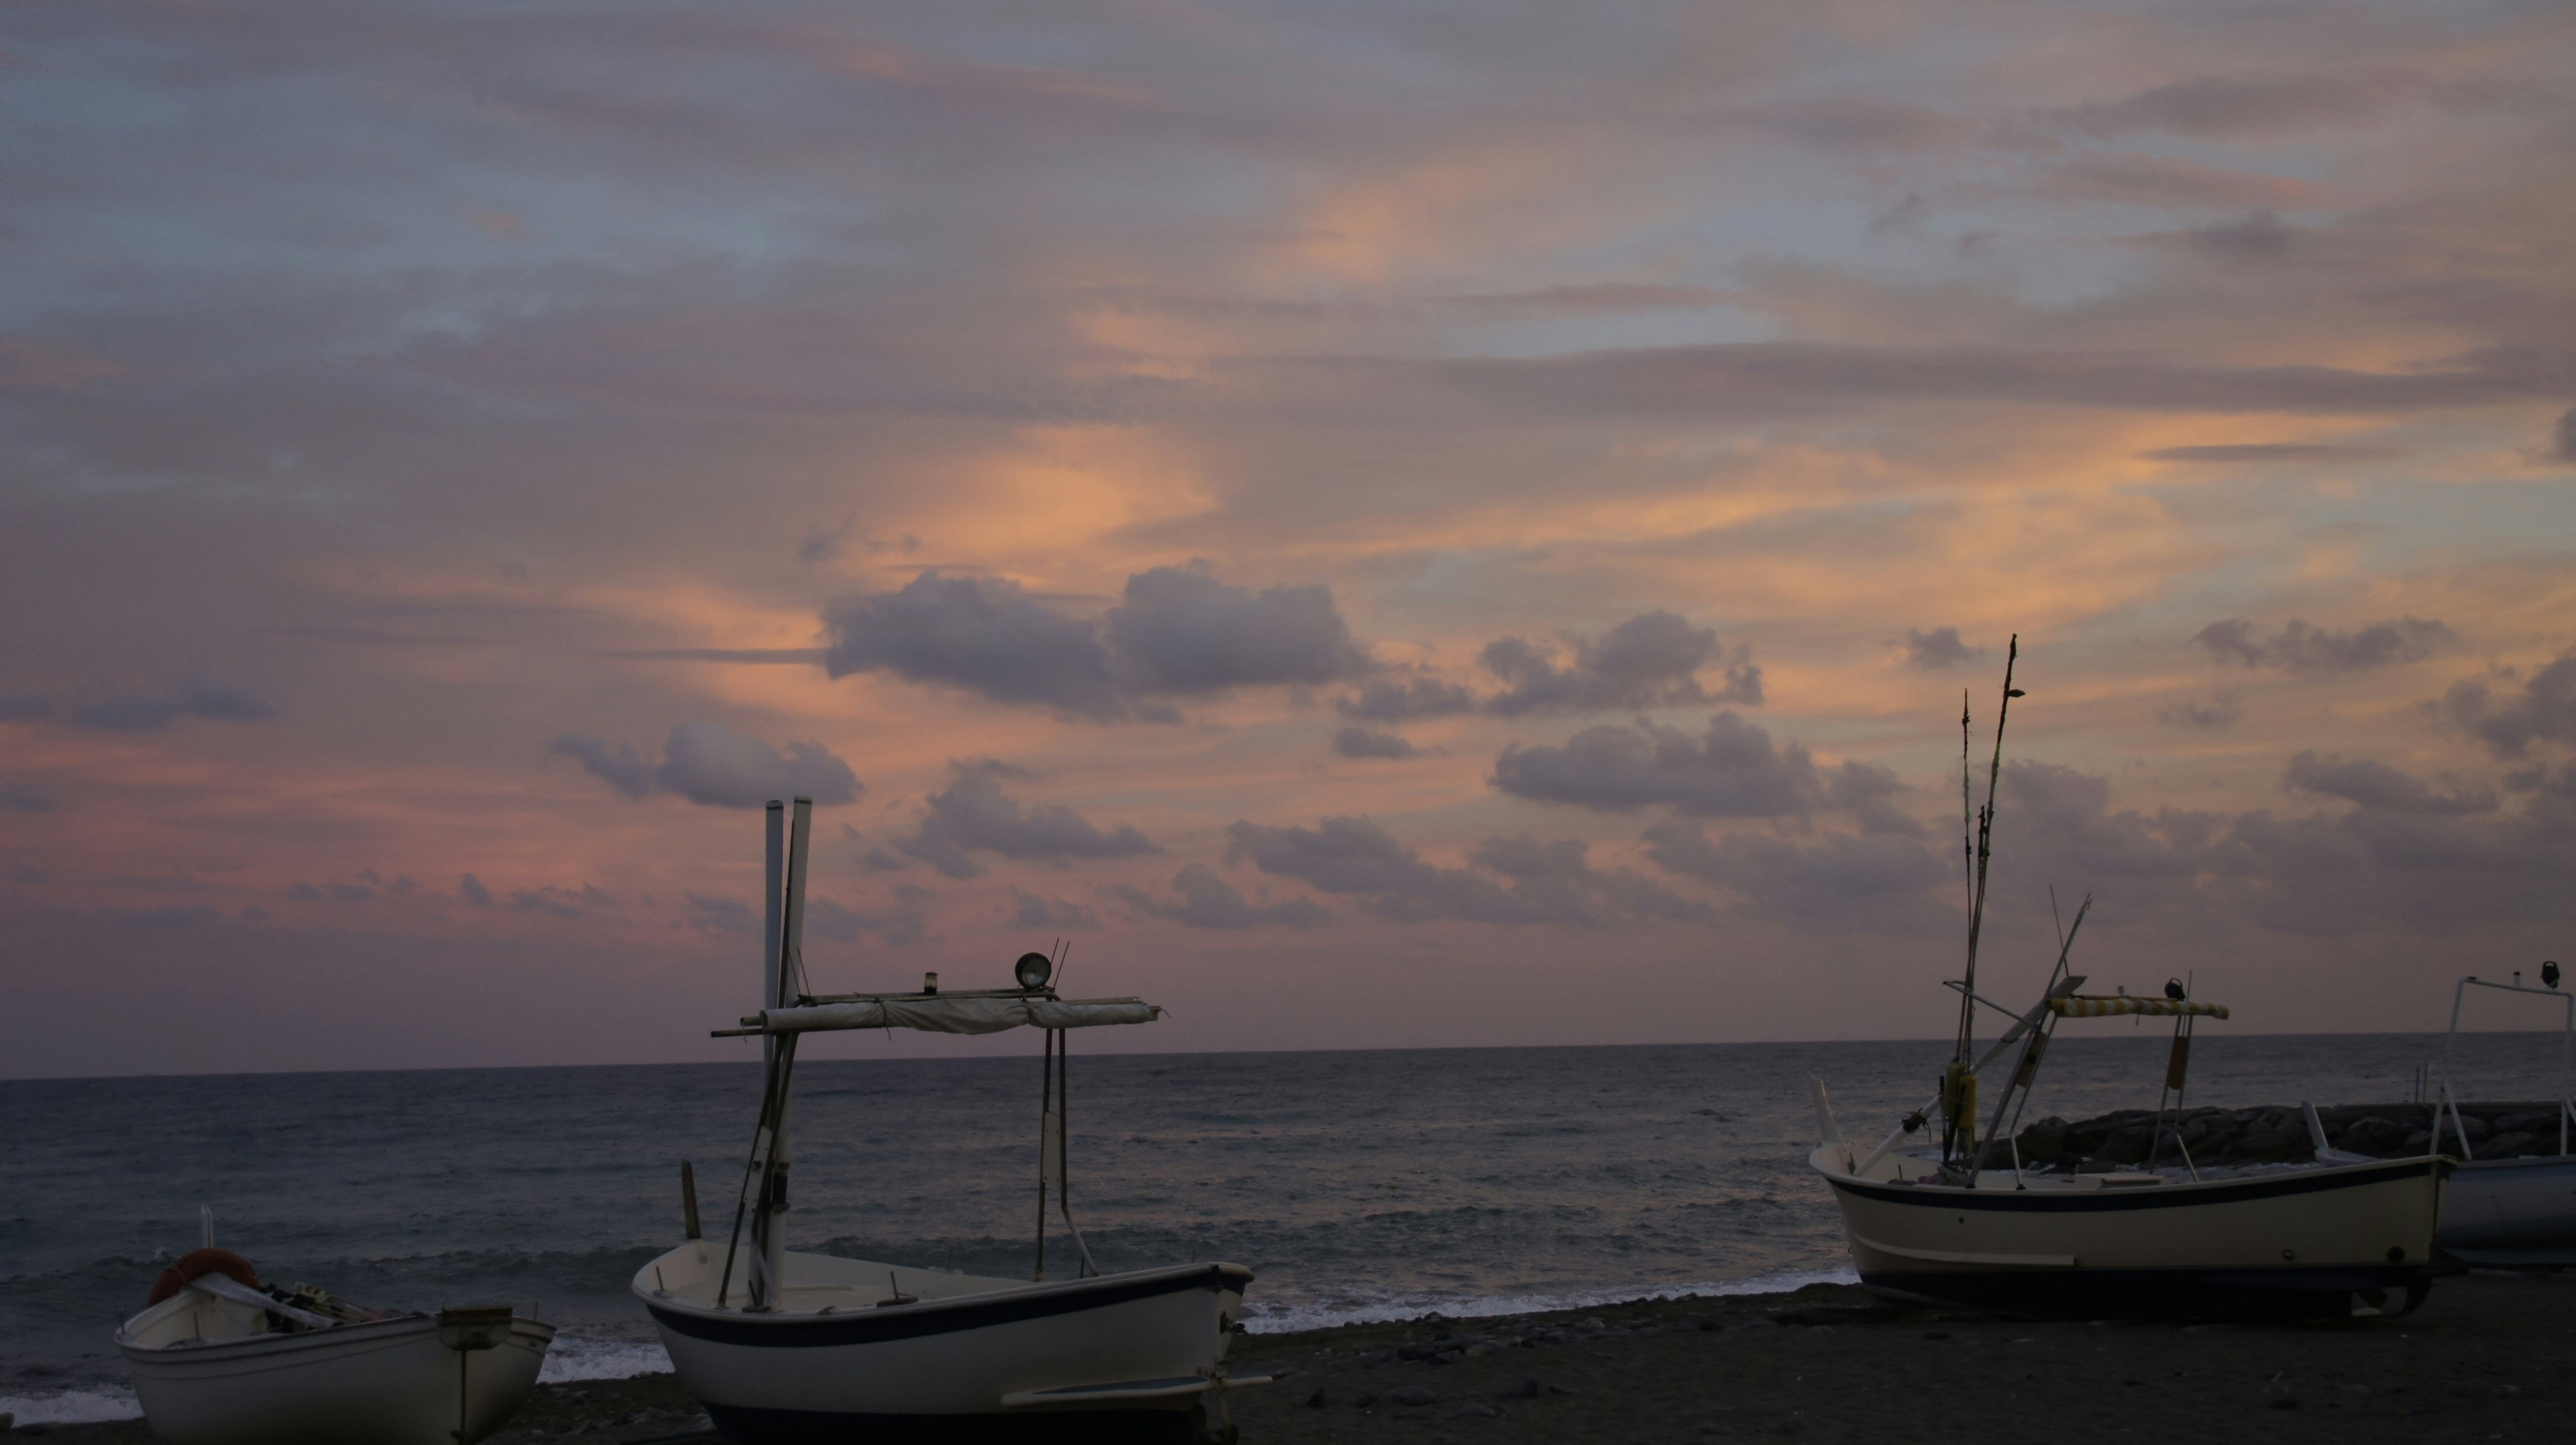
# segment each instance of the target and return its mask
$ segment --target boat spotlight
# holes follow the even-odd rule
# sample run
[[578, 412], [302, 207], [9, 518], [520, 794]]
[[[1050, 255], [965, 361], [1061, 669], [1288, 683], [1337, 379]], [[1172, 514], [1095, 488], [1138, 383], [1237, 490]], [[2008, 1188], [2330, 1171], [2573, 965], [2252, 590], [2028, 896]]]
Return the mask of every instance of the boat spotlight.
[[1041, 989], [1048, 983], [1052, 970], [1052, 963], [1046, 954], [1032, 951], [1019, 956], [1014, 966], [1014, 976], [1020, 988], [1029, 991]]

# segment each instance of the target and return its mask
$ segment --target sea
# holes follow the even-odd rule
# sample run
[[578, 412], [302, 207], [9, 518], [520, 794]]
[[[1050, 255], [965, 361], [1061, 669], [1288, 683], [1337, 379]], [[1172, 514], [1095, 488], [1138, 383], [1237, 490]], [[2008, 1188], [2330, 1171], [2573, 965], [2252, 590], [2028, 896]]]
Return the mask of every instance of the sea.
[[[1852, 1278], [1833, 1202], [1803, 1161], [1819, 1136], [1810, 1078], [1823, 1078], [1842, 1129], [1873, 1140], [1929, 1097], [1948, 1044], [1915, 1041], [1074, 1056], [1068, 1114], [1071, 1209], [1103, 1270], [1218, 1258], [1253, 1268], [1246, 1324], [1261, 1333], [1440, 1313], [1465, 1318], [1654, 1296], [1766, 1291]], [[562, 1326], [544, 1379], [605, 1378], [669, 1368], [628, 1280], [682, 1237], [681, 1163], [692, 1162], [708, 1235], [733, 1226], [757, 1100], [757, 1065], [694, 1064], [0, 1081], [0, 1411], [30, 1424], [139, 1414], [110, 1336], [167, 1261], [199, 1244], [201, 1208], [212, 1210], [216, 1243], [249, 1256], [265, 1280], [312, 1283], [376, 1307], [513, 1302]], [[799, 1066], [789, 1246], [1016, 1278], [1032, 1269], [1041, 1065], [1036, 1057], [808, 1062]], [[2441, 1035], [2243, 1036], [2203, 1030], [2192, 1055], [2191, 1105], [2363, 1102], [2411, 1097], [2416, 1067], [2441, 1055]], [[2159, 1028], [2114, 1027], [2056, 1041], [2025, 1121], [2156, 1105], [2170, 1036]], [[2565, 1087], [2560, 1034], [2498, 1034], [2477, 1038], [2476, 1097], [2555, 1098]], [[1048, 1233], [1052, 1274], [1072, 1264], [1060, 1225]]]

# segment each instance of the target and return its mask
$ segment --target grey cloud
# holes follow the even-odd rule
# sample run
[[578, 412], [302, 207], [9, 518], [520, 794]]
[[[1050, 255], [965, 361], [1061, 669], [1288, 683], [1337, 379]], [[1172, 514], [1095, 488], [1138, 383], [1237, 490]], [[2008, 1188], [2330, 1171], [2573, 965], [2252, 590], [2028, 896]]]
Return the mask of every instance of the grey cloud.
[[782, 751], [760, 740], [713, 723], [695, 722], [676, 725], [665, 742], [663, 761], [649, 765], [633, 746], [578, 734], [565, 734], [548, 745], [548, 753], [576, 758], [588, 772], [629, 798], [640, 799], [665, 790], [703, 805], [755, 809], [774, 799], [808, 797], [820, 805], [847, 804], [863, 790], [848, 765], [816, 742], [790, 741]]
[[1704, 738], [1640, 719], [1634, 726], [1600, 725], [1576, 733], [1562, 747], [1510, 745], [1496, 761], [1491, 783], [1506, 793], [1536, 801], [1565, 803], [1614, 813], [1665, 804], [1684, 814], [1706, 817], [1778, 817], [1804, 814], [1822, 801], [1822, 788], [1808, 752], [1795, 742], [1776, 750], [1768, 733], [1729, 711], [1712, 716]]
[[0, 696], [0, 722], [33, 721], [49, 721], [56, 715], [58, 710], [51, 699], [35, 695]]
[[1029, 928], [1052, 927], [1097, 927], [1100, 920], [1092, 909], [1068, 900], [1050, 898], [1013, 888], [1014, 908], [1013, 921], [1017, 926]]
[[1925, 831], [1920, 823], [1896, 806], [1893, 800], [1906, 789], [1892, 769], [1854, 759], [1845, 761], [1824, 775], [1824, 798], [1827, 805], [1846, 812], [1866, 834], [1918, 836]]
[[311, 902], [330, 901], [349, 904], [360, 904], [370, 902], [376, 897], [376, 888], [362, 883], [331, 883], [320, 885], [307, 881], [298, 881], [285, 890], [285, 896], [296, 901]]
[[761, 926], [753, 919], [748, 905], [733, 899], [703, 896], [683, 890], [683, 900], [690, 926], [700, 932], [715, 935], [741, 937], [752, 935]]
[[1482, 358], [1381, 365], [1383, 371], [1423, 366], [1466, 393], [1523, 416], [1643, 417], [1709, 424], [1838, 411], [1869, 403], [1989, 402], [2096, 409], [2212, 414], [2382, 415], [2564, 397], [2568, 364], [2563, 353], [2492, 349], [2401, 370], [2360, 371], [2318, 366], [2236, 366], [2191, 363], [2110, 352], [1965, 346], [1911, 347], [1782, 341], [1602, 351], [1519, 359]]
[[2048, 878], [2062, 885], [2097, 888], [2118, 913], [2174, 937], [2204, 937], [2227, 925], [2248, 925], [2330, 936], [2392, 926], [2436, 935], [2503, 921], [2576, 921], [2576, 898], [2550, 884], [2576, 865], [2576, 799], [2532, 790], [2519, 811], [2454, 811], [2437, 794], [2399, 772], [2328, 763], [2314, 767], [2314, 781], [2333, 784], [2358, 805], [2340, 814], [2285, 819], [2261, 810], [2234, 816], [2166, 810], [2153, 814], [2110, 810], [2108, 780], [2037, 764], [2008, 767], [1999, 843], [2044, 863]]
[[578, 734], [564, 734], [547, 745], [548, 754], [572, 757], [580, 763], [584, 770], [629, 798], [642, 799], [651, 793], [657, 785], [653, 767], [628, 743], [611, 744], [604, 739]]
[[1331, 817], [1314, 828], [1265, 826], [1240, 820], [1229, 828], [1228, 861], [1250, 861], [1263, 872], [1299, 879], [1325, 892], [1355, 896], [1368, 913], [1409, 924], [1446, 919], [1494, 923], [1603, 927], [1653, 918], [1705, 918], [1708, 912], [1623, 869], [1604, 874], [1589, 867], [1581, 840], [1544, 844], [1528, 838], [1489, 837], [1470, 854], [1476, 869], [1446, 869], [1431, 865], [1365, 818]]
[[1232, 587], [1198, 571], [1159, 567], [1129, 578], [1122, 603], [1106, 616], [1107, 635], [1119, 658], [1131, 669], [1143, 691], [1182, 694], [1208, 693], [1245, 685], [1280, 684], [1320, 685], [1369, 671], [1370, 662], [1354, 643], [1325, 586], [1276, 586], [1258, 592]]
[[1115, 894], [1144, 915], [1166, 919], [1191, 927], [1236, 930], [1272, 925], [1311, 930], [1334, 921], [1332, 912], [1305, 898], [1293, 898], [1277, 903], [1254, 903], [1206, 865], [1193, 863], [1181, 869], [1171, 882], [1179, 898], [1166, 903], [1134, 888], [1118, 888]]
[[804, 741], [789, 742], [782, 752], [757, 739], [711, 723], [697, 722], [675, 726], [665, 746], [665, 758], [656, 775], [659, 785], [702, 805], [742, 808], [762, 807], [768, 800], [807, 796], [821, 806], [850, 803], [862, 789], [848, 765], [818, 744]]
[[2229, 726], [2242, 719], [2244, 712], [2240, 697], [2234, 692], [2223, 692], [2206, 702], [2195, 699], [2187, 700], [2159, 710], [2159, 720], [2167, 724], [2205, 729], [2215, 729]]
[[1929, 670], [1947, 669], [1982, 655], [1983, 649], [1970, 647], [1963, 643], [1955, 627], [1945, 626], [1929, 630], [1909, 629], [1903, 643], [1911, 665]]
[[0, 809], [39, 814], [53, 812], [59, 805], [59, 799], [52, 791], [36, 784], [24, 782], [0, 783]]
[[2424, 93], [2422, 77], [2398, 71], [2319, 70], [2297, 74], [2262, 76], [2199, 76], [2158, 86], [2117, 101], [2090, 104], [2049, 113], [2045, 121], [2104, 139], [2135, 130], [2158, 130], [2211, 139], [2248, 139], [2364, 123]]
[[808, 900], [806, 915], [807, 929], [816, 936], [837, 943], [851, 943], [864, 931], [874, 932], [889, 946], [905, 946], [922, 942], [928, 937], [925, 904], [934, 896], [925, 890], [898, 887], [894, 907], [880, 910], [854, 909], [820, 896]]
[[[173, 905], [147, 909], [104, 909], [104, 916], [121, 926], [146, 929], [203, 927], [222, 921], [221, 913], [207, 905]], [[244, 910], [244, 918], [251, 918], [257, 910]]]
[[2247, 463], [2294, 463], [2349, 461], [2384, 458], [2399, 455], [2394, 448], [2361, 445], [2281, 443], [2258, 443], [2176, 447], [2151, 450], [2140, 454], [2143, 459], [2174, 462], [2224, 464]]
[[1835, 835], [1801, 847], [1764, 834], [1739, 834], [1712, 841], [1699, 825], [1669, 819], [1647, 829], [1648, 856], [1658, 867], [1729, 890], [1739, 898], [1734, 913], [1778, 917], [1816, 928], [1919, 934], [1950, 921], [1939, 892], [1957, 879], [1950, 863], [1931, 849], [1894, 838]]
[[2233, 660], [2250, 667], [2277, 667], [2296, 674], [2344, 673], [2417, 661], [2459, 646], [2458, 637], [2444, 622], [2407, 617], [2367, 625], [2350, 632], [2333, 632], [2294, 618], [2269, 642], [2259, 638], [2256, 625], [2244, 619], [2221, 620], [2203, 629], [2191, 640], [2223, 660]]
[[1161, 851], [1131, 824], [1104, 833], [1068, 807], [1044, 804], [1026, 809], [1001, 791], [1000, 776], [1014, 771], [1005, 765], [958, 763], [951, 786], [926, 798], [928, 809], [915, 833], [895, 841], [897, 850], [928, 863], [950, 878], [972, 878], [985, 870], [970, 854], [979, 850], [1014, 859], [1046, 861], [1061, 866], [1072, 859], [1132, 857]]
[[1724, 292], [1697, 285], [1607, 282], [1559, 285], [1521, 292], [1441, 297], [1442, 304], [1479, 311], [1517, 315], [1573, 315], [1625, 313], [1672, 309], [1704, 309], [1723, 304], [1727, 297]]
[[1418, 674], [1374, 677], [1362, 681], [1356, 694], [1335, 699], [1335, 707], [1346, 716], [1372, 721], [1389, 722], [1454, 715], [1474, 710], [1478, 702], [1469, 688]]
[[613, 895], [594, 885], [585, 885], [576, 891], [548, 885], [532, 890], [514, 890], [510, 897], [509, 907], [515, 911], [569, 919], [583, 917], [589, 911], [614, 905], [617, 901]]
[[2181, 210], [2220, 211], [2318, 204], [2325, 194], [2312, 183], [2287, 177], [2223, 168], [2177, 157], [2113, 151], [2082, 153], [2049, 167], [2033, 193], [2039, 198], [2059, 202], [2090, 202]]
[[880, 668], [914, 682], [957, 687], [1000, 702], [1039, 705], [1095, 721], [1174, 719], [1165, 697], [1213, 694], [1237, 686], [1321, 684], [1364, 673], [1370, 666], [1323, 586], [1282, 586], [1259, 591], [1233, 587], [1197, 571], [1159, 567], [1129, 578], [1122, 602], [1097, 621], [1064, 613], [1007, 580], [924, 573], [898, 592], [845, 601], [824, 614], [833, 639], [825, 665], [833, 677]]
[[2295, 233], [2273, 210], [2264, 207], [2233, 221], [2190, 228], [2168, 237], [2189, 247], [2223, 256], [2242, 258], [2272, 258], [2288, 253]]
[[2384, 763], [2366, 759], [2345, 760], [2303, 749], [2288, 762], [2281, 784], [2289, 791], [2344, 799], [2364, 807], [2436, 816], [2452, 816], [2493, 811], [2498, 803], [2492, 791], [2467, 787], [2453, 781], [2447, 791], [2438, 792], [2425, 782]]
[[469, 903], [477, 907], [488, 907], [492, 901], [492, 896], [488, 888], [472, 872], [460, 876], [458, 891]]
[[254, 722], [274, 719], [277, 709], [250, 690], [202, 675], [190, 675], [173, 697], [121, 695], [73, 708], [69, 716], [76, 725], [100, 730], [130, 732], [157, 731], [184, 717], [237, 722]]
[[1728, 120], [1817, 150], [1839, 154], [1904, 153], [1956, 148], [1975, 135], [1976, 123], [1937, 110], [1857, 97], [1817, 97], [1743, 108], [1728, 113]]
[[2576, 743], [2576, 648], [2535, 671], [2517, 696], [2498, 698], [2484, 682], [2468, 681], [2454, 685], [2440, 702], [2439, 711], [2451, 721], [2470, 730], [2501, 758], [2521, 758], [2535, 742]]
[[2570, 408], [2557, 418], [2550, 443], [2545, 455], [2548, 460], [2563, 463], [2576, 464], [2576, 408]]
[[1417, 750], [1411, 742], [1399, 735], [1358, 726], [1342, 728], [1335, 734], [1332, 744], [1334, 751], [1342, 757], [1354, 759], [1401, 759], [1413, 756]]
[[825, 666], [832, 678], [880, 668], [913, 682], [957, 687], [1001, 702], [1044, 705], [1072, 715], [1108, 721], [1129, 715], [1113, 658], [1092, 622], [1060, 613], [1005, 579], [945, 576], [930, 570], [895, 592], [840, 603], [823, 615], [832, 640]]
[[[1498, 639], [1482, 649], [1482, 665], [1508, 686], [1485, 704], [1488, 710], [1508, 718], [1534, 713], [1635, 709], [1710, 701], [1696, 674], [1722, 656], [1715, 630], [1694, 627], [1670, 611], [1658, 610], [1625, 620], [1598, 639], [1574, 638], [1572, 664], [1560, 667], [1553, 652], [1517, 637]], [[1754, 703], [1761, 701], [1760, 671], [1741, 647], [1727, 673], [1726, 700]]]

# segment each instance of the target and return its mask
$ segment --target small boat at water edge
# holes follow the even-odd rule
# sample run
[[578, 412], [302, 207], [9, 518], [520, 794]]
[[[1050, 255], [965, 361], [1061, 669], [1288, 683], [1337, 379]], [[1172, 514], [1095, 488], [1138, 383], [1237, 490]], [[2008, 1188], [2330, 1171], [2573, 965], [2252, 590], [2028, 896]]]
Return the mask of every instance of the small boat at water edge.
[[[1866, 1154], [1841, 1136], [1820, 1079], [1814, 1088], [1821, 1143], [1809, 1160], [1834, 1193], [1863, 1285], [1882, 1294], [2040, 1316], [2312, 1317], [2385, 1311], [2402, 1290], [2401, 1313], [2417, 1308], [2431, 1287], [2433, 1241], [2451, 1161], [2433, 1155], [2219, 1179], [2202, 1177], [2178, 1131], [2172, 1135], [2185, 1179], [2145, 1170], [2065, 1175], [2024, 1168], [2012, 1132], [2056, 1028], [2065, 1018], [2171, 1017], [2177, 1022], [2158, 1119], [2182, 1108], [2192, 1027], [2200, 1018], [2228, 1019], [2226, 1007], [2193, 999], [2181, 978], [2169, 981], [2162, 997], [2082, 994], [2085, 979], [2068, 971], [2072, 946], [2092, 903], [2089, 897], [2066, 930], [2042, 1000], [2018, 1016], [1977, 994], [1976, 967], [1987, 885], [2004, 719], [2008, 714], [2017, 639], [2008, 659], [1986, 804], [1972, 819], [1967, 955], [1954, 1052], [1932, 1097]], [[2018, 1045], [2018, 1056], [1979, 1136], [1978, 1086], [1983, 1072]], [[1975, 1050], [1974, 1025], [1981, 1006], [2013, 1020], [1982, 1056]], [[1931, 1159], [1899, 1155], [1897, 1145], [1938, 1117], [1938, 1149]], [[1966, 715], [1963, 707], [1963, 807], [1967, 790]]]
[[498, 1430], [531, 1393], [556, 1328], [503, 1306], [452, 1308], [433, 1313], [377, 1311], [355, 1306], [315, 1287], [263, 1285], [242, 1255], [213, 1247], [209, 1220], [205, 1246], [184, 1256], [156, 1279], [147, 1308], [126, 1321], [115, 1336], [148, 1422], [159, 1438], [174, 1445], [471, 1445]]
[[[764, 1039], [764, 1091], [731, 1235], [721, 1244], [701, 1236], [692, 1170], [682, 1169], [687, 1242], [644, 1265], [631, 1286], [654, 1320], [681, 1382], [730, 1438], [759, 1445], [860, 1440], [1118, 1442], [1233, 1440], [1225, 1395], [1268, 1379], [1229, 1377], [1225, 1364], [1252, 1271], [1240, 1265], [1203, 1262], [1107, 1273], [1095, 1266], [1069, 1209], [1066, 1158], [1067, 1032], [1073, 1028], [1151, 1023], [1162, 1010], [1135, 998], [1063, 1000], [1051, 985], [1061, 961], [1032, 951], [1014, 964], [1015, 989], [941, 992], [932, 973], [919, 993], [815, 995], [807, 990], [801, 953], [811, 801], [799, 798], [782, 858], [782, 804], [768, 806], [763, 1008], [716, 1035]], [[973, 1035], [1034, 1026], [1044, 1035], [1035, 1270], [1025, 1281], [786, 1250], [794, 1063], [799, 1039], [808, 1032], [898, 1028]], [[1073, 1242], [1071, 1277], [1049, 1279], [1045, 1238], [1051, 1211]]]
[[[2513, 1268], [2561, 1268], [2576, 1265], [2576, 1155], [2569, 1147], [2576, 1132], [2576, 998], [2558, 990], [2559, 968], [2553, 961], [2542, 966], [2545, 989], [2528, 988], [2517, 971], [2510, 983], [2470, 975], [2458, 982], [2437, 1090], [2410, 1106], [2392, 1106], [2391, 1113], [2428, 1110], [2430, 1148], [2442, 1150], [2446, 1136], [2458, 1149], [2435, 1247], [2446, 1259], [2471, 1266]], [[2471, 987], [2551, 999], [2563, 1009], [2562, 1078], [2559, 1100], [2520, 1108], [2466, 1104], [2456, 1096], [2454, 1066], [2462, 1005]], [[2332, 1147], [2313, 1106], [2304, 1109], [2319, 1162], [2342, 1165], [2374, 1162], [2373, 1153]], [[2486, 1119], [2462, 1113], [2473, 1108], [2498, 1120], [2482, 1142], [2472, 1141], [2472, 1121], [2485, 1129]]]

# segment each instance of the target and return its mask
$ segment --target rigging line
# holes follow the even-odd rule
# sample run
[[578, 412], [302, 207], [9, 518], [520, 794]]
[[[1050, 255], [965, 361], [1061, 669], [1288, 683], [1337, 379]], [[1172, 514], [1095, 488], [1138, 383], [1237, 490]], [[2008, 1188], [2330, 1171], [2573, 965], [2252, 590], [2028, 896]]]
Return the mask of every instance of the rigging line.
[[1963, 881], [1966, 892], [1965, 902], [1973, 909], [1974, 901], [1973, 815], [1970, 761], [1971, 727], [1969, 693], [1963, 688], [1962, 701], [1962, 813]]
[[[2004, 1097], [1997, 1102], [1984, 1142], [1978, 1145], [1972, 1168], [1981, 1168], [1983, 1160], [2001, 1130], [2005, 1138], [2017, 1137], [2018, 1120], [2035, 1087], [2036, 1056], [2044, 1056], [2057, 1017], [2052, 1013], [2044, 1015], [2038, 1028], [2032, 1031], [2013, 1074], [2008, 1077]], [[2060, 977], [2066, 972], [2074, 938], [2093, 901], [2089, 892], [2080, 906], [2075, 924], [2061, 934], [2061, 949], [2049, 978], [2048, 992], [2054, 993]], [[2005, 1111], [2011, 1110], [2011, 1127], [2005, 1127]]]
[[755, 1170], [761, 1174], [761, 1193], [765, 1198], [769, 1185], [767, 1164], [775, 1159], [777, 1134], [787, 1077], [792, 1074], [795, 1034], [778, 1039], [778, 1050], [765, 1084], [761, 1112], [737, 1201], [737, 1212], [728, 1243], [728, 1249], [716, 1303], [722, 1309], [729, 1290], [730, 1276], [738, 1250]]

